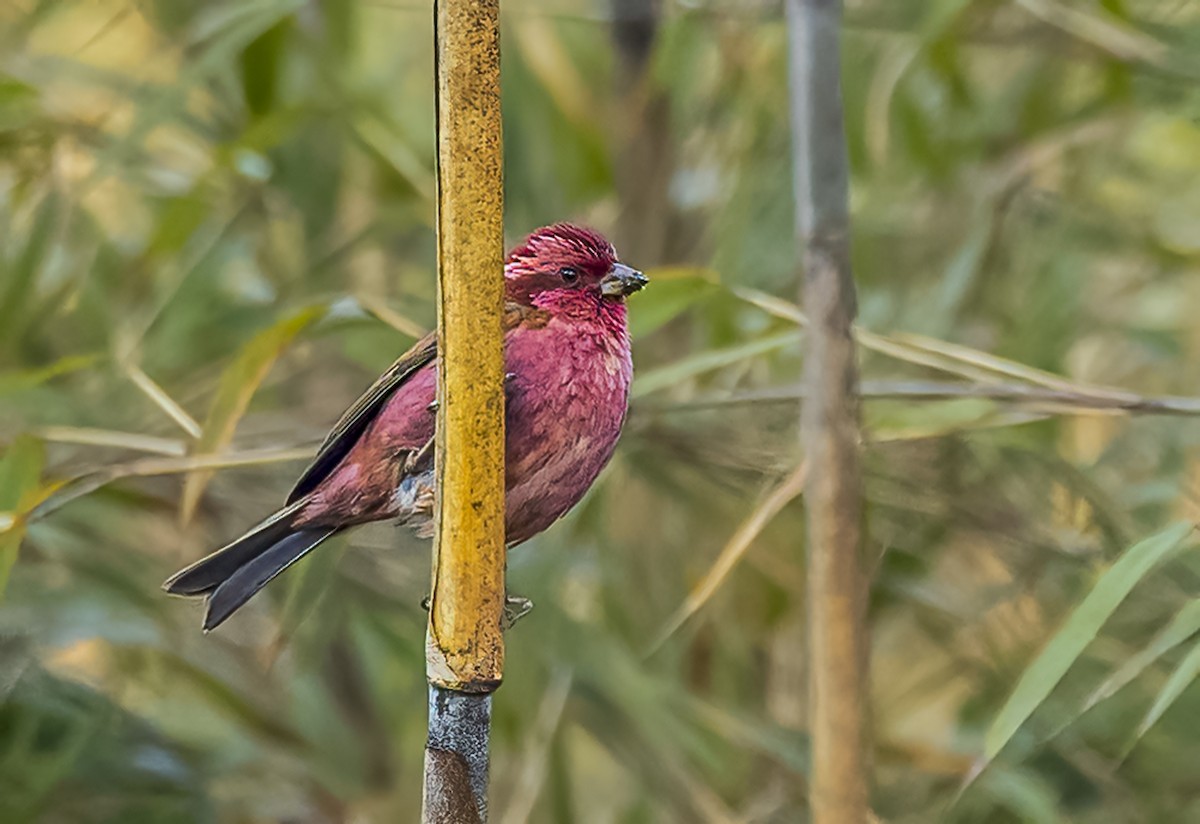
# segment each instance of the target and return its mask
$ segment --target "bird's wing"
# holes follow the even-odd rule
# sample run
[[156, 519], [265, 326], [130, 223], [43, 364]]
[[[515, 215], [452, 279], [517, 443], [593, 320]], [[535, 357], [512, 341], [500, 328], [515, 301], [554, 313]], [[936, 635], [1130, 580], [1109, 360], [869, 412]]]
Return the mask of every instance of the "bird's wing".
[[343, 414], [325, 439], [316, 456], [296, 483], [287, 500], [288, 505], [310, 493], [319, 485], [350, 451], [391, 395], [415, 373], [435, 358], [437, 351], [436, 333], [430, 333], [420, 340], [383, 373]]
[[[286, 501], [290, 504], [313, 491], [338, 465], [354, 446], [393, 393], [415, 373], [434, 359], [438, 350], [436, 334], [431, 332], [419, 341], [395, 362], [340, 418], [324, 441], [317, 455], [298, 480]], [[519, 326], [543, 327], [550, 318], [545, 311], [513, 302], [506, 302], [503, 323], [506, 333]], [[424, 466], [432, 456], [431, 444], [413, 455], [412, 460]]]

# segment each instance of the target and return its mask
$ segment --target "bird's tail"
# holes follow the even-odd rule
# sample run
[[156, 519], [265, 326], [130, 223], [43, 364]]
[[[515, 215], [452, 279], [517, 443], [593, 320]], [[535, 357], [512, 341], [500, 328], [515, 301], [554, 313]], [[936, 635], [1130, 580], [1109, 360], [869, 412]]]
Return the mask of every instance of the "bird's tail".
[[203, 627], [207, 632], [218, 626], [276, 576], [334, 534], [338, 529], [329, 527], [293, 527], [294, 517], [306, 501], [301, 500], [274, 514], [236, 540], [175, 574], [162, 585], [168, 593], [190, 596], [207, 595], [207, 607]]

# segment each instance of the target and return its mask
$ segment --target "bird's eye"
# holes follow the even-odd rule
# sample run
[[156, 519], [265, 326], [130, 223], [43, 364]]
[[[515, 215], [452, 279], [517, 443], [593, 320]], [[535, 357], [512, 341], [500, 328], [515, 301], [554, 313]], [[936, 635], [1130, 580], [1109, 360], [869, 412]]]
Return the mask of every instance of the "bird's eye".
[[558, 273], [564, 282], [569, 283], [573, 283], [578, 280], [579, 274], [576, 268], [570, 267], [565, 267], [560, 269]]

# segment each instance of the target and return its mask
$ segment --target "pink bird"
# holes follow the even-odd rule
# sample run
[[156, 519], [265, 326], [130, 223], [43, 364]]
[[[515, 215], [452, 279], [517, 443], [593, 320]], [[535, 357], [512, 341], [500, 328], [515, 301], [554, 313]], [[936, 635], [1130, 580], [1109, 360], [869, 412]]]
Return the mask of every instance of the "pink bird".
[[[536, 230], [508, 254], [505, 265], [506, 459], [506, 541], [511, 548], [546, 529], [581, 499], [613, 454], [626, 414], [633, 369], [624, 298], [647, 284], [643, 274], [619, 262], [615, 249], [601, 234], [566, 222]], [[272, 579], [334, 534], [367, 522], [394, 519], [413, 528], [422, 538], [432, 535], [434, 494], [433, 454], [438, 343], [431, 333], [400, 357], [341, 417], [291, 492], [284, 507], [233, 542], [172, 576], [163, 587], [173, 594], [208, 597], [204, 630], [217, 627]]]

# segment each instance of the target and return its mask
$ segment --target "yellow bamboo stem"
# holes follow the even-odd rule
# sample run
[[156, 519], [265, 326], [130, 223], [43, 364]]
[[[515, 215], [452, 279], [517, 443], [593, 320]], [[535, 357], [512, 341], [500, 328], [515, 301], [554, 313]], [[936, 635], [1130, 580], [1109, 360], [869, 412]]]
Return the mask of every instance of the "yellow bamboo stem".
[[504, 464], [502, 314], [503, 292], [503, 243], [499, 69], [498, 0], [439, 0], [436, 9], [438, 100], [438, 316], [440, 343], [436, 462], [438, 501], [427, 647], [427, 673], [431, 684], [471, 692], [489, 692], [502, 678], [503, 644], [500, 623], [504, 601]]
[[502, 172], [499, 68], [499, 0], [437, 0], [435, 10], [437, 130], [438, 333], [439, 337], [436, 472], [438, 494], [426, 652], [429, 687], [429, 733], [426, 748], [422, 820], [427, 824], [486, 823], [490, 694], [502, 681], [504, 654], [501, 620], [505, 597], [504, 481], [503, 288]]

